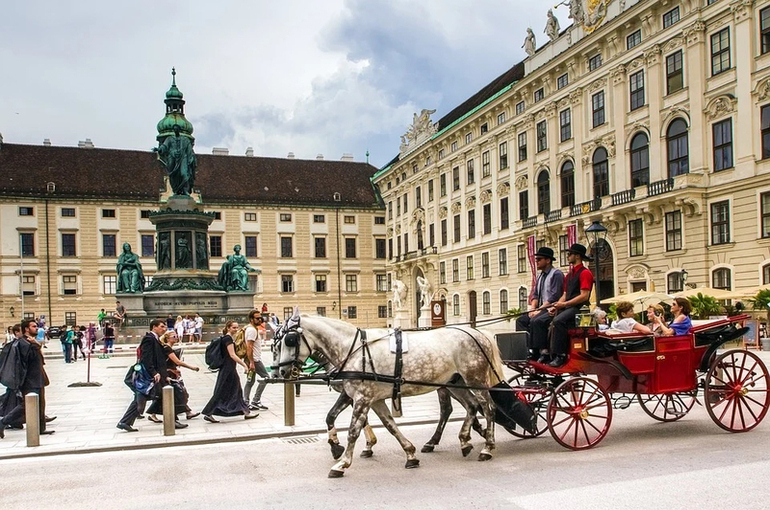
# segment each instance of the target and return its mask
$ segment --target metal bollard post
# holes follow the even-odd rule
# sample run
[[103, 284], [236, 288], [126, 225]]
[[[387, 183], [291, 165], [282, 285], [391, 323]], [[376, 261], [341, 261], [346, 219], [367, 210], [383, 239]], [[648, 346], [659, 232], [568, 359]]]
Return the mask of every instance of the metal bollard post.
[[28, 447], [33, 447], [40, 446], [40, 407], [39, 409], [40, 396], [36, 393], [29, 393], [25, 395], [26, 438]]
[[284, 422], [285, 426], [295, 426], [295, 383], [291, 382], [284, 382]]
[[175, 425], [176, 419], [173, 387], [169, 385], [165, 385], [162, 390], [163, 394], [162, 398], [163, 408], [163, 432], [164, 436], [171, 436], [175, 435]]

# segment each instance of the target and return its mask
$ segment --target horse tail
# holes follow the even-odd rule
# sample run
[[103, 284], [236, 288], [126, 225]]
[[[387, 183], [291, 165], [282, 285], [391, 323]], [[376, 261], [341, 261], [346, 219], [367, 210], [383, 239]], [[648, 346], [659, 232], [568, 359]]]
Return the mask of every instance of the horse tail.
[[488, 330], [478, 328], [477, 331], [487, 340], [490, 347], [489, 358], [490, 366], [488, 372], [488, 379], [487, 384], [491, 387], [498, 384], [504, 380], [503, 366], [501, 353], [495, 339], [494, 333]]

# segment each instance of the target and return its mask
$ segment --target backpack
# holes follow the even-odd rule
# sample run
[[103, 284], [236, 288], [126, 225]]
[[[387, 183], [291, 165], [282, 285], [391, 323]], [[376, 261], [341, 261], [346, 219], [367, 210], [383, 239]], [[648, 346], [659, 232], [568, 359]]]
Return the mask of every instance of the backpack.
[[206, 347], [205, 354], [205, 362], [211, 371], [215, 371], [220, 369], [224, 363], [224, 355], [222, 347], [222, 337], [220, 336], [211, 341], [209, 345]]
[[18, 390], [25, 376], [21, 356], [19, 344], [19, 340], [15, 339], [4, 346], [0, 352], [0, 384], [12, 390]]
[[245, 339], [245, 333], [246, 327], [244, 327], [239, 329], [234, 339], [234, 349], [236, 356], [237, 356], [247, 362], [248, 356], [248, 348], [247, 343]]

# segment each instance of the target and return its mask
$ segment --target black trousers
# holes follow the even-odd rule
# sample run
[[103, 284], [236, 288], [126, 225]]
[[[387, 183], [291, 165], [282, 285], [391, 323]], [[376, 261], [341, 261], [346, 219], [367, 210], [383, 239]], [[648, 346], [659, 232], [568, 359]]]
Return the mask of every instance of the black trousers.
[[[24, 423], [25, 419], [25, 399], [23, 396], [15, 407], [3, 417], [0, 426], [4, 426], [7, 424], [17, 424]], [[21, 391], [25, 397], [29, 393], [37, 393], [39, 396], [39, 428], [40, 432], [45, 431], [46, 427], [44, 405], [44, 396], [41, 388], [29, 388]]]
[[548, 328], [551, 323], [553, 317], [549, 314], [547, 310], [541, 310], [534, 318], [530, 318], [528, 313], [519, 317], [516, 322], [517, 326], [517, 331], [528, 331], [527, 342], [527, 346], [529, 350], [538, 352], [542, 349], [548, 349]]
[[569, 354], [569, 346], [568, 329], [575, 327], [575, 318], [580, 310], [579, 306], [578, 307], [565, 308], [554, 317], [552, 323], [552, 327], [551, 354]]
[[123, 417], [121, 418], [120, 423], [123, 423], [132, 426], [137, 417], [144, 412], [147, 403], [151, 398], [138, 392], [134, 392], [134, 399], [127, 409]]

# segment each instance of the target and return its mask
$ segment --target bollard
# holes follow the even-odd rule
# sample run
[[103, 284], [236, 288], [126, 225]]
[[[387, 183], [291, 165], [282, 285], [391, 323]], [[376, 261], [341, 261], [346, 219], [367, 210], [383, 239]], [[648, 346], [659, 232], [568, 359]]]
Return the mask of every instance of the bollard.
[[25, 402], [26, 431], [27, 447], [35, 447], [40, 446], [40, 396], [36, 393], [29, 393], [24, 396]]
[[295, 382], [284, 382], [284, 422], [285, 426], [295, 426]]
[[176, 419], [173, 386], [167, 385], [162, 388], [163, 396], [162, 394], [163, 412], [163, 432], [164, 436], [173, 436], [175, 433], [175, 425]]

